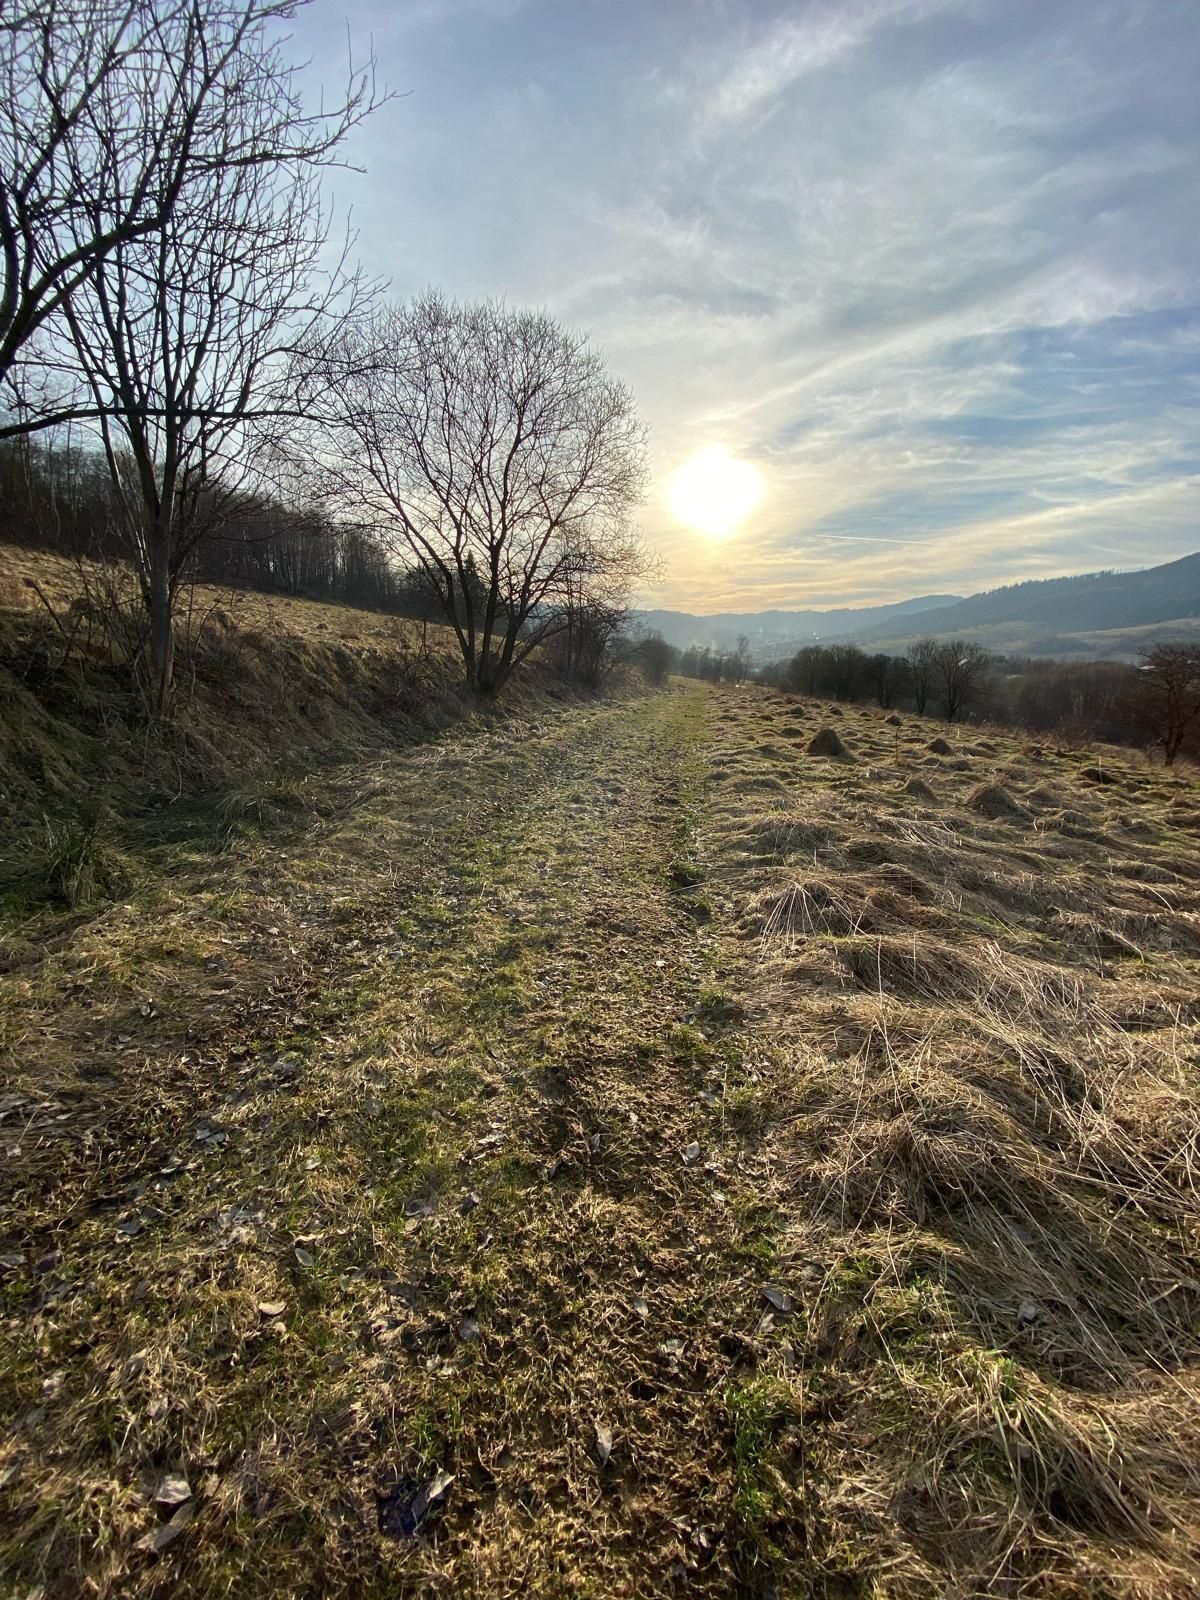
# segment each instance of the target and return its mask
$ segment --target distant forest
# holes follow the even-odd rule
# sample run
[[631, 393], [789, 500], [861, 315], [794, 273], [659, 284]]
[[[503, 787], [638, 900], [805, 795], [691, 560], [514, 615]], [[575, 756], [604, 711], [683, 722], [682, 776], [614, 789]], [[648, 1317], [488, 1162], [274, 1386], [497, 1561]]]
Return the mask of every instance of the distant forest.
[[[423, 619], [442, 615], [425, 574], [388, 560], [378, 541], [357, 530], [339, 526], [315, 508], [264, 498], [248, 502], [242, 497], [226, 514], [214, 517], [189, 554], [188, 580], [336, 602]], [[108, 464], [98, 451], [71, 449], [28, 437], [0, 441], [0, 542], [52, 551], [74, 559], [126, 560], [129, 545], [117, 522], [119, 512]]]

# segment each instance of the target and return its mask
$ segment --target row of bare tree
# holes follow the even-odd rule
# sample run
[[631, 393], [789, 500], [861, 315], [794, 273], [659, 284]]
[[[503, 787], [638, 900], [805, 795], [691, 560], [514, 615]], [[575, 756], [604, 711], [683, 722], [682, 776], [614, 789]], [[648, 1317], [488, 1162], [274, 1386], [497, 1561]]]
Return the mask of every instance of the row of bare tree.
[[928, 638], [915, 641], [901, 657], [880, 652], [869, 654], [851, 642], [804, 646], [790, 659], [764, 671], [765, 679], [796, 692], [842, 700], [872, 698], [883, 708], [909, 701], [920, 715], [935, 704], [948, 721], [958, 720], [984, 704], [991, 673], [990, 653], [973, 641], [940, 641]]
[[750, 676], [752, 663], [748, 636], [740, 635], [735, 650], [693, 645], [674, 652], [674, 668], [683, 675], [711, 682], [741, 683]]
[[788, 660], [761, 670], [761, 680], [797, 693], [840, 700], [872, 699], [881, 707], [904, 705], [923, 715], [934, 709], [950, 722], [972, 717], [1015, 724], [1036, 731], [1104, 739], [1118, 743], [1157, 746], [1169, 766], [1183, 753], [1200, 758], [1200, 644], [1167, 640], [1143, 651], [1139, 663], [1030, 661], [996, 658], [975, 641], [916, 640], [903, 655], [869, 654], [851, 643], [806, 646]]
[[112, 485], [115, 534], [139, 577], [147, 623], [141, 670], [153, 709], [163, 711], [172, 685], [175, 605], [199, 544], [272, 505], [304, 506], [311, 522], [369, 542], [385, 563], [411, 566], [455, 633], [470, 686], [493, 695], [532, 648], [560, 633], [585, 654], [623, 608], [647, 561], [629, 520], [643, 490], [644, 436], [630, 395], [582, 339], [540, 314], [494, 305], [458, 306], [431, 292], [409, 306], [391, 306], [351, 262], [351, 239], [331, 249], [332, 215], [321, 194], [323, 170], [343, 160], [349, 134], [381, 102], [372, 61], [349, 67], [333, 108], [307, 109], [284, 29], [302, 0], [0, 0], [0, 386], [0, 439], [72, 430], [101, 449]]

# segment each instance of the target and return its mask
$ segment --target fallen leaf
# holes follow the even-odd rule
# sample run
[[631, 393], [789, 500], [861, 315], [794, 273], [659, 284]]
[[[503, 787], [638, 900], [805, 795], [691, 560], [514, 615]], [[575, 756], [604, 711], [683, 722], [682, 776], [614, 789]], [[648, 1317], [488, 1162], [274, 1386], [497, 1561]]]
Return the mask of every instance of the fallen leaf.
[[415, 1538], [419, 1535], [433, 1507], [453, 1481], [453, 1476], [439, 1468], [430, 1478], [421, 1483], [407, 1479], [386, 1496], [377, 1496], [378, 1519], [380, 1532], [393, 1537]]
[[294, 1247], [294, 1256], [298, 1264], [305, 1268], [311, 1268], [315, 1266], [315, 1257], [310, 1251], [303, 1247], [298, 1245]]
[[762, 1285], [759, 1290], [762, 1295], [775, 1310], [784, 1313], [790, 1312], [793, 1308], [793, 1302], [787, 1293], [773, 1285]]
[[479, 1323], [471, 1317], [463, 1317], [458, 1327], [458, 1338], [464, 1342], [471, 1342], [479, 1338], [481, 1331]]
[[632, 1301], [632, 1307], [636, 1314], [644, 1318], [648, 1318], [650, 1310], [647, 1300], [641, 1295], [636, 1295]]
[[699, 1161], [701, 1153], [699, 1143], [693, 1142], [687, 1146], [683, 1152], [683, 1160], [686, 1165], [693, 1165]]
[[272, 1319], [281, 1316], [286, 1308], [286, 1301], [263, 1301], [258, 1303], [257, 1308], [260, 1314], [267, 1318]]
[[168, 1547], [181, 1534], [191, 1521], [194, 1514], [194, 1505], [189, 1502], [180, 1506], [169, 1521], [150, 1531], [138, 1543], [138, 1548], [157, 1554]]
[[595, 1426], [595, 1446], [597, 1458], [602, 1466], [608, 1464], [612, 1453], [613, 1439], [611, 1429], [598, 1423]]

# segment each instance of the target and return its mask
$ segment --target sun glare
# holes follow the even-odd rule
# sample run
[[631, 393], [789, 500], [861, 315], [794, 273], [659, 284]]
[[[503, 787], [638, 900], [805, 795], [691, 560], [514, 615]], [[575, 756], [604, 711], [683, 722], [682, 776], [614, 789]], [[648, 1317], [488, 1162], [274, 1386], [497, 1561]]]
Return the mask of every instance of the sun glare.
[[744, 521], [760, 500], [762, 493], [760, 473], [748, 462], [736, 459], [720, 446], [712, 446], [696, 454], [675, 473], [670, 482], [669, 496], [672, 513], [678, 521], [712, 537], [728, 536]]

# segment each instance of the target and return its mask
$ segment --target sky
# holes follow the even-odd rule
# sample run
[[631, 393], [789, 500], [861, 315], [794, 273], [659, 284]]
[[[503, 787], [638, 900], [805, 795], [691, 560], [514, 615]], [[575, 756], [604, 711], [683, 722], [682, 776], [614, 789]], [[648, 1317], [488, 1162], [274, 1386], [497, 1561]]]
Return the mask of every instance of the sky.
[[[366, 172], [334, 174], [333, 200], [352, 212], [361, 258], [401, 299], [435, 284], [456, 297], [537, 305], [588, 334], [634, 393], [651, 433], [652, 481], [640, 524], [663, 569], [647, 601], [696, 612], [876, 603], [1102, 568], [1147, 566], [1200, 548], [1200, 0], [803, 0], [786, 6], [706, 0], [316, 0], [296, 21], [296, 46], [333, 85], [349, 39], [358, 54], [373, 46], [380, 79], [398, 95], [356, 134], [348, 156]], [[671, 511], [671, 478], [692, 456], [715, 447], [756, 468], [763, 495], [743, 525], [717, 540], [681, 524]]]

